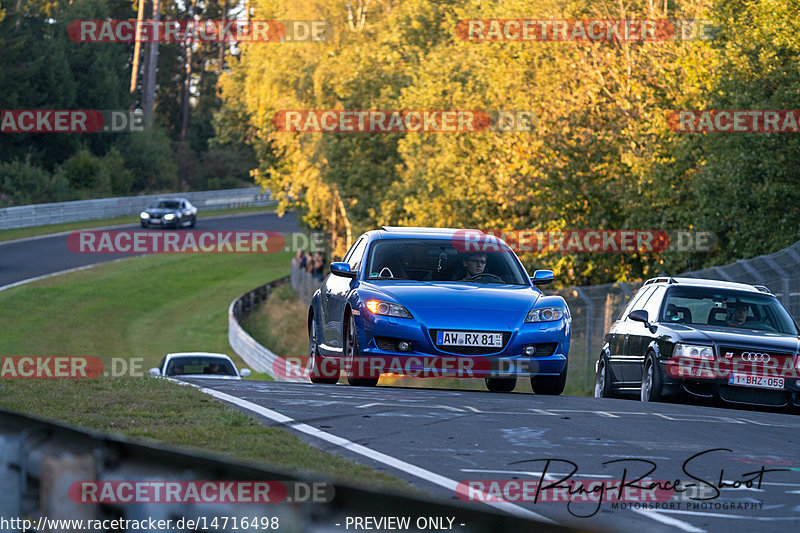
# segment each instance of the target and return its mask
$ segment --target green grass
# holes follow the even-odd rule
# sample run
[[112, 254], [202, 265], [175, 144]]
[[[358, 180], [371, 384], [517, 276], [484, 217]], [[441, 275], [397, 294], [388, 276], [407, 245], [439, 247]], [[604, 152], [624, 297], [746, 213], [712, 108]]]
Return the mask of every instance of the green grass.
[[132, 437], [255, 462], [274, 469], [298, 471], [309, 476], [322, 475], [326, 478], [402, 492], [411, 490], [405, 482], [349, 460], [328, 454], [305, 444], [297, 437], [282, 429], [264, 427], [254, 418], [214, 400], [193, 387], [176, 385], [165, 380], [146, 377], [107, 378], [78, 380], [39, 380], [35, 379], [5, 380], [0, 384], [0, 407], [16, 410], [98, 431], [116, 433]]
[[105, 359], [112, 357], [142, 357], [146, 365], [155, 366], [167, 352], [192, 350], [231, 353], [227, 340], [227, 309], [232, 300], [242, 293], [265, 282], [289, 274], [290, 253], [269, 254], [205, 254], [187, 255], [167, 254], [136, 257], [14, 288], [0, 293], [0, 318], [4, 331], [0, 339], [0, 355], [72, 355], [95, 356]]
[[[139, 220], [134, 216], [122, 216], [109, 218], [31, 227], [0, 230], [0, 242], [62, 232], [124, 224], [135, 224]], [[273, 212], [272, 207], [254, 207], [236, 208], [210, 211], [200, 210], [197, 224], [201, 224], [204, 217], [223, 215], [264, 212]]]

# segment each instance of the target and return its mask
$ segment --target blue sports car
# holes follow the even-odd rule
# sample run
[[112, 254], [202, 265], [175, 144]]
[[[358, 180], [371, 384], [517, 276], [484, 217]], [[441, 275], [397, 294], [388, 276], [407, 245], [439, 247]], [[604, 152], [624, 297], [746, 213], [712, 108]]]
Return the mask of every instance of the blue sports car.
[[376, 386], [380, 375], [385, 373], [422, 377], [483, 377], [490, 392], [510, 392], [515, 388], [518, 376], [530, 377], [533, 390], [538, 394], [560, 395], [565, 387], [572, 318], [564, 298], [545, 295], [536, 287], [553, 281], [553, 271], [537, 270], [531, 279], [513, 251], [502, 240], [477, 230], [385, 227], [362, 234], [340, 262], [331, 263], [331, 272], [313, 296], [308, 312], [310, 380], [315, 383], [337, 383], [342, 372], [350, 385]]

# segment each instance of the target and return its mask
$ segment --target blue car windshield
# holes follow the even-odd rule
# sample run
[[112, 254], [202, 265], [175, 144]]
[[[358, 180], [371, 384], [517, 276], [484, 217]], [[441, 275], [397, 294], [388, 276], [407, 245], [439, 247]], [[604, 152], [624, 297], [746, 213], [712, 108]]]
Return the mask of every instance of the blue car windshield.
[[775, 297], [764, 294], [696, 287], [681, 287], [670, 289], [663, 307], [661, 319], [666, 322], [755, 330], [792, 335], [798, 334], [792, 318]]
[[371, 281], [398, 279], [421, 281], [510, 284], [530, 286], [527, 274], [519, 263], [511, 249], [506, 246], [501, 247], [485, 246], [481, 249], [486, 252], [464, 251], [463, 241], [458, 241], [451, 239], [385, 239], [374, 242], [369, 252], [366, 277]]

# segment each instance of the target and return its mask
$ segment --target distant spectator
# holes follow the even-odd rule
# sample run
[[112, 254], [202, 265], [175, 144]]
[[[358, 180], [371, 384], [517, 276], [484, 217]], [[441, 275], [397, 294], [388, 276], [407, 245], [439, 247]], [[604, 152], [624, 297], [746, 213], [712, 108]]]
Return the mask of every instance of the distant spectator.
[[324, 269], [326, 261], [325, 255], [320, 252], [315, 252], [313, 259], [312, 277], [318, 281], [322, 281]]
[[298, 249], [296, 255], [292, 260], [291, 263], [293, 267], [305, 268], [305, 255], [302, 249]]
[[304, 267], [308, 273], [313, 273], [313, 271], [314, 263], [313, 258], [310, 252], [305, 252], [305, 256], [304, 254], [305, 260]]

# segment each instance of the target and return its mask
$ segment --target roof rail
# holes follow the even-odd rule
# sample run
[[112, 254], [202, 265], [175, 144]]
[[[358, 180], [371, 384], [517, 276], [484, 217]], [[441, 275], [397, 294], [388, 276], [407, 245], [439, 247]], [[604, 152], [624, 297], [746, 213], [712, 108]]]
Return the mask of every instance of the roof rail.
[[480, 229], [462, 228], [448, 228], [426, 227], [413, 227], [391, 226], [384, 225], [380, 227], [383, 231], [394, 232], [437, 233], [462, 232], [476, 232], [481, 234], [485, 233]]
[[676, 284], [679, 282], [672, 277], [670, 276], [668, 277], [660, 277], [652, 278], [646, 281], [643, 285], [647, 285], [655, 283], [660, 283], [662, 282], [672, 284]]
[[753, 285], [758, 291], [766, 293], [771, 294], [771, 292], [768, 287], [767, 287], [763, 285]]

